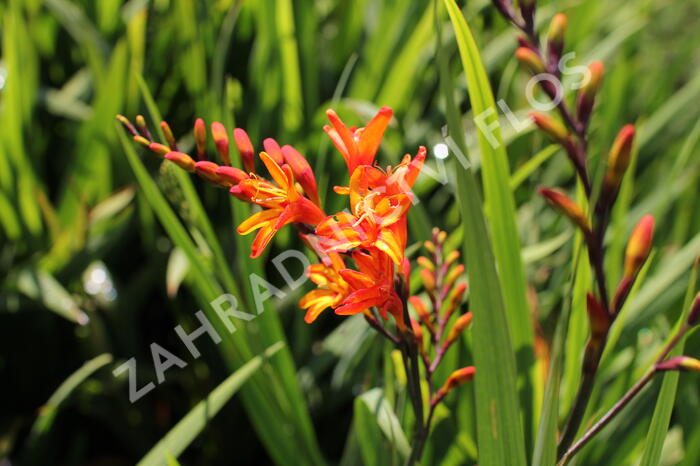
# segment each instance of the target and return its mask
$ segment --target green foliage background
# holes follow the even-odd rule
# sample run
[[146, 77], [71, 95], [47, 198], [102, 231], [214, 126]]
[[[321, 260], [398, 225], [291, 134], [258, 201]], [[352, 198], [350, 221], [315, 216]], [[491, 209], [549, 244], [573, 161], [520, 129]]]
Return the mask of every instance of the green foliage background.
[[[114, 124], [114, 114], [144, 114], [151, 123], [165, 117], [185, 148], [192, 147], [191, 127], [196, 116], [246, 128], [255, 143], [268, 136], [299, 148], [314, 167], [328, 212], [346, 207], [330, 188], [345, 181], [345, 165], [321, 130], [329, 106], [350, 123], [361, 125], [382, 105], [392, 106], [396, 117], [379, 154], [382, 165], [395, 164], [404, 153], [444, 141], [445, 130], [471, 158], [476, 184], [471, 192], [462, 169], [448, 161], [448, 184], [423, 176], [415, 188], [420, 200], [410, 213], [410, 244], [427, 239], [433, 224], [451, 233], [451, 248], [480, 236], [468, 219], [484, 215], [471, 193], [483, 190], [486, 218], [499, 275], [480, 275], [482, 293], [503, 301], [508, 329], [498, 334], [513, 343], [514, 353], [479, 345], [482, 354], [517, 362], [517, 394], [521, 410], [522, 434], [502, 451], [524, 451], [527, 458], [547, 447], [535, 441], [541, 412], [564, 417], [576, 391], [581, 353], [588, 331], [583, 298], [591, 282], [586, 264], [580, 264], [573, 229], [533, 193], [538, 185], [566, 186], [573, 194], [573, 173], [562, 154], [531, 129], [517, 134], [500, 114], [508, 167], [498, 164], [477, 140], [472, 111], [489, 88], [522, 119], [530, 108], [523, 91], [527, 78], [513, 58], [516, 37], [487, 1], [459, 2], [486, 72], [483, 76], [469, 75], [474, 56], [459, 50], [466, 38], [441, 1], [233, 0], [6, 0], [0, 4], [2, 58], [0, 65], [0, 378], [4, 383], [0, 428], [0, 455], [25, 464], [131, 464], [143, 457], [176, 423], [226, 379], [221, 412], [198, 427], [187, 423], [182, 464], [319, 464], [400, 464], [407, 441], [392, 428], [399, 424], [408, 437], [412, 420], [390, 350], [360, 319], [343, 319], [329, 313], [309, 327], [294, 304], [308, 286], [290, 291], [274, 268], [248, 258], [250, 237], [237, 237], [232, 229], [248, 215], [248, 208], [131, 145]], [[598, 176], [614, 134], [625, 122], [639, 125], [634, 177], [627, 175], [608, 240], [608, 276], [619, 277], [627, 234], [644, 212], [657, 217], [656, 251], [633, 298], [615, 325], [587, 419], [594, 419], [611, 406], [651, 363], [680, 315], [695, 257], [700, 254], [699, 184], [700, 2], [564, 0], [537, 3], [543, 28], [556, 11], [568, 14], [567, 50], [576, 51], [572, 66], [603, 59], [607, 71], [592, 125], [591, 162]], [[479, 449], [491, 448], [476, 437], [490, 412], [474, 404], [488, 394], [487, 384], [461, 387], [438, 415], [424, 459], [426, 464], [473, 464]], [[225, 338], [221, 346], [199, 339], [202, 358], [192, 359], [172, 328], [195, 329], [198, 308], [212, 316], [209, 302], [225, 291], [238, 298], [242, 310], [253, 311], [249, 274], [263, 275], [286, 292], [285, 298], [268, 302], [264, 314]], [[636, 464], [642, 457], [660, 386], [660, 379], [580, 454], [579, 464]], [[660, 464], [700, 464], [700, 395], [695, 374], [666, 382], [660, 410], [675, 403], [667, 436], [663, 425], [649, 435], [666, 436]], [[128, 379], [112, 377], [111, 370], [130, 356], [138, 360], [139, 386], [155, 379], [149, 349], [155, 341], [187, 361], [187, 368], [168, 370], [166, 381], [133, 406], [128, 400]], [[471, 345], [490, 342], [486, 333], [465, 336], [462, 347], [448, 356], [438, 380], [457, 367], [485, 360]], [[557, 403], [544, 403], [543, 354], [561, 374]], [[299, 244], [291, 230], [278, 234], [270, 256]], [[700, 341], [690, 336], [684, 353], [700, 357]], [[557, 321], [566, 337], [553, 344]], [[524, 315], [526, 297], [537, 319]], [[484, 457], [480, 464], [499, 464]]]

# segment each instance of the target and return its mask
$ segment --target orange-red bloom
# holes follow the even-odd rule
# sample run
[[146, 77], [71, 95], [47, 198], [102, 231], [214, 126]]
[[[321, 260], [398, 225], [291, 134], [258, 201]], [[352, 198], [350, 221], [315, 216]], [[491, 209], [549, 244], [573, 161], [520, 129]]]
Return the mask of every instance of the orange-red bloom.
[[423, 165], [426, 153], [425, 147], [421, 147], [415, 158], [406, 155], [401, 164], [393, 168], [389, 166], [386, 170], [366, 165], [358, 166], [353, 172], [348, 187], [336, 187], [336, 193], [349, 194], [351, 213], [343, 212], [327, 218], [317, 227], [316, 233], [322, 237], [322, 244], [328, 251], [343, 252], [360, 247], [366, 249], [374, 247], [386, 253], [396, 264], [400, 264], [404, 256], [407, 236], [406, 227], [406, 214], [413, 201], [413, 195], [410, 191]]
[[355, 168], [361, 165], [372, 165], [384, 133], [392, 117], [392, 110], [388, 107], [382, 107], [366, 127], [357, 129], [347, 127], [333, 110], [328, 110], [327, 115], [331, 125], [324, 126], [324, 130], [328, 135], [345, 160], [350, 174], [354, 172]]
[[350, 291], [350, 286], [340, 275], [339, 271], [345, 269], [345, 265], [343, 260], [340, 255], [331, 253], [327, 255], [330, 261], [329, 265], [321, 263], [311, 265], [307, 272], [307, 276], [319, 287], [307, 293], [299, 302], [300, 307], [307, 310], [305, 317], [306, 323], [312, 323], [318, 316], [321, 312], [327, 308], [335, 308], [343, 301]]
[[240, 224], [236, 231], [240, 234], [246, 234], [259, 229], [252, 246], [251, 257], [258, 257], [278, 230], [289, 223], [298, 222], [308, 223], [314, 225], [321, 221], [325, 215], [321, 209], [308, 199], [301, 195], [297, 190], [292, 170], [289, 166], [281, 168], [267, 153], [263, 152], [259, 155], [277, 185], [256, 176], [243, 180], [231, 188], [231, 193], [252, 203], [259, 205], [265, 209], [255, 214]]
[[396, 320], [399, 327], [404, 329], [403, 310], [403, 304], [394, 287], [394, 265], [389, 256], [377, 250], [370, 253], [358, 251], [352, 252], [352, 258], [358, 270], [345, 268], [339, 271], [343, 279], [349, 284], [351, 291], [343, 300], [341, 304], [336, 310], [337, 315], [352, 315], [365, 312], [372, 308], [377, 308], [385, 320], [388, 314], [392, 314]]

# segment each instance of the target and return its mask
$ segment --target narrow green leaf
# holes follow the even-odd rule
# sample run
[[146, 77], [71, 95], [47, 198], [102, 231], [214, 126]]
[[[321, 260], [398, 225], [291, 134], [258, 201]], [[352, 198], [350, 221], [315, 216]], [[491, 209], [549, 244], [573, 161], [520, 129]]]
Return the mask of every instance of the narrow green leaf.
[[357, 397], [355, 404], [356, 411], [364, 409], [371, 415], [383, 434], [390, 443], [399, 453], [405, 459], [410, 453], [410, 447], [399, 421], [394, 411], [387, 401], [381, 388], [374, 388]]
[[[640, 466], [657, 466], [660, 462], [664, 442], [668, 428], [676, 397], [679, 375], [679, 371], [669, 371], [664, 375], [662, 386], [656, 404], [646, 439], [645, 447]], [[698, 269], [694, 267], [690, 277], [683, 305], [683, 311], [679, 317], [673, 333], [675, 333], [686, 320], [694, 295]], [[683, 353], [685, 342], [685, 338], [676, 345], [668, 357], [678, 356]]]
[[17, 288], [21, 293], [30, 298], [42, 303], [48, 309], [69, 320], [80, 325], [86, 325], [89, 321], [89, 317], [78, 305], [73, 298], [63, 286], [49, 273], [43, 270], [33, 267], [27, 267], [19, 272], [16, 284]]
[[[505, 306], [491, 245], [488, 235], [481, 199], [475, 176], [470, 166], [466, 166], [457, 171], [457, 193], [462, 215], [462, 222], [469, 227], [463, 229], [463, 247], [468, 268], [471, 290], [471, 304], [474, 310], [473, 351], [477, 373], [475, 378], [476, 418], [479, 457], [479, 465], [525, 465], [525, 447], [517, 396], [515, 358], [509, 332]], [[447, 117], [450, 136], [463, 155], [467, 152], [460, 116], [454, 101], [450, 73], [440, 43], [437, 44], [441, 89], [446, 101]], [[445, 4], [463, 48], [471, 36], [459, 9], [453, 1], [447, 0]], [[465, 66], [469, 60], [465, 55]], [[518, 248], [517, 253], [519, 262], [520, 252]], [[504, 185], [508, 188], [507, 178]]]
[[535, 394], [539, 392], [532, 384], [538, 383], [534, 373], [534, 357], [533, 350], [534, 332], [527, 300], [526, 282], [520, 247], [520, 240], [517, 228], [515, 203], [510, 186], [509, 163], [501, 134], [498, 113], [485, 69], [477, 46], [466, 20], [453, 0], [445, 0], [449, 16], [453, 25], [463, 67], [466, 75], [468, 91], [477, 130], [484, 190], [484, 198], [488, 206], [486, 213], [505, 307], [506, 321], [509, 328], [518, 368], [523, 376], [521, 402], [525, 412], [525, 426], [528, 440], [536, 418], [533, 408], [537, 403]]
[[60, 407], [76, 388], [95, 372], [113, 361], [112, 355], [105, 353], [86, 362], [76, 371], [67, 378], [50, 397], [46, 403], [41, 409], [39, 414], [32, 427], [28, 444], [28, 450], [31, 451], [36, 447], [42, 436], [48, 432]]
[[160, 440], [139, 462], [138, 466], [151, 466], [168, 464], [168, 455], [177, 458], [192, 441], [202, 432], [209, 422], [223, 407], [247, 380], [262, 366], [266, 359], [271, 357], [285, 345], [281, 341], [269, 347], [263, 354], [255, 357], [242, 366], [227, 378], [208, 395], [205, 399], [201, 401]]

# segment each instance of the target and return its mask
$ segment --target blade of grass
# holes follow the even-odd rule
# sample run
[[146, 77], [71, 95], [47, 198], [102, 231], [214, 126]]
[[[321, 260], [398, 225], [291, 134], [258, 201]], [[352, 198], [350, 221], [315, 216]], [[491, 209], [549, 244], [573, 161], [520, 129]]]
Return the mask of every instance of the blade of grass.
[[[516, 466], [526, 464], [525, 447], [517, 396], [515, 357], [508, 328], [508, 321], [491, 245], [488, 235], [481, 199], [475, 176], [470, 167], [457, 168], [457, 192], [462, 215], [464, 240], [463, 247], [469, 272], [472, 305], [475, 310], [473, 328], [473, 351], [477, 374], [475, 378], [477, 436], [480, 464], [486, 466], [507, 464]], [[453, 87], [446, 60], [439, 42], [437, 48], [440, 76], [441, 90], [446, 101], [448, 128], [457, 148], [466, 154], [466, 143], [461, 125], [461, 119], [453, 98]], [[469, 33], [460, 11], [453, 1], [445, 1], [448, 11], [458, 35], [464, 40]]]
[[505, 146], [501, 137], [498, 115], [489, 82], [475, 41], [466, 20], [453, 0], [444, 0], [454, 31], [467, 81], [469, 95], [475, 122], [479, 128], [477, 132], [482, 165], [482, 178], [484, 189], [484, 198], [489, 207], [486, 214], [489, 223], [494, 254], [499, 275], [507, 322], [519, 370], [523, 377], [523, 388], [520, 401], [525, 409], [525, 422], [526, 438], [530, 440], [532, 430], [535, 425], [533, 407], [537, 404], [535, 384], [533, 347], [534, 331], [526, 295], [526, 282], [516, 221], [515, 203], [509, 183], [510, 174]]
[[[679, 371], [669, 371], [664, 375], [661, 389], [659, 393], [646, 439], [644, 452], [639, 466], [655, 466], [659, 464], [661, 455], [676, 397], [679, 375]], [[693, 299], [698, 273], [697, 262], [691, 273], [683, 305], [683, 310], [671, 334], [675, 334], [687, 318]], [[668, 357], [680, 356], [683, 352], [685, 343], [684, 337], [671, 352]]]

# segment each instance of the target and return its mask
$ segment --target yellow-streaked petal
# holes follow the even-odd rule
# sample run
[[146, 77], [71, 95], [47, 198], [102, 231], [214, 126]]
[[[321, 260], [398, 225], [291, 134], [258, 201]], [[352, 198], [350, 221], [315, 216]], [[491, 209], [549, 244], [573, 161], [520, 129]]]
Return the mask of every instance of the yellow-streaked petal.
[[382, 229], [375, 244], [376, 247], [387, 254], [395, 264], [399, 265], [403, 258], [403, 247], [399, 239], [395, 233], [388, 229]]
[[284, 190], [286, 191], [289, 187], [287, 176], [280, 166], [265, 152], [261, 152], [260, 157], [274, 181]]
[[251, 253], [250, 257], [255, 258], [259, 257], [262, 252], [273, 237], [277, 230], [275, 230], [268, 222], [264, 227], [260, 229], [253, 242], [251, 248]]
[[266, 209], [254, 214], [239, 225], [237, 229], [238, 234], [245, 235], [268, 224], [270, 225], [275, 222], [277, 217], [282, 213], [282, 209]]

